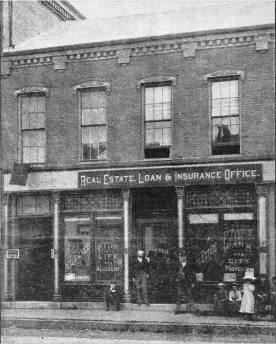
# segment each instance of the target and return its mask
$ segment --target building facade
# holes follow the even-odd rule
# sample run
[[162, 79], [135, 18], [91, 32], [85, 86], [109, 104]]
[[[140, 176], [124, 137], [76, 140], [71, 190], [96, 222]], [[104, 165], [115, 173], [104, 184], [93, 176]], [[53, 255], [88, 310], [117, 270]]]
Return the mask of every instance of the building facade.
[[125, 302], [135, 301], [131, 279], [131, 259], [141, 247], [156, 263], [150, 279], [151, 302], [174, 302], [174, 284], [173, 275], [179, 249], [185, 248], [189, 257], [197, 266], [198, 302], [209, 303], [217, 282], [240, 282], [246, 269], [254, 269], [254, 274], [267, 273], [270, 278], [275, 275], [275, 233], [274, 118], [274, 25], [260, 25], [259, 26], [113, 41], [59, 48], [5, 52], [2, 65], [2, 115], [4, 194], [2, 240], [7, 251], [4, 263], [4, 298], [12, 300], [84, 300], [97, 301], [102, 299], [104, 286], [113, 279], [123, 287]]
[[2, 2], [1, 15], [3, 19], [3, 49], [14, 47], [23, 42], [36, 36], [44, 31], [51, 29], [55, 25], [63, 21], [78, 20], [85, 19], [85, 17], [67, 1], [39, 1], [35, 0], [31, 1], [16, 1], [8, 0]]

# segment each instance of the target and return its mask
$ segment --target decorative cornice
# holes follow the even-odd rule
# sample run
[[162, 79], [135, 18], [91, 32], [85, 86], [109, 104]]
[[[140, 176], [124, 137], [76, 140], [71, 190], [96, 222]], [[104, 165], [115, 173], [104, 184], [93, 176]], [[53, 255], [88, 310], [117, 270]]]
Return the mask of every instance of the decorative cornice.
[[97, 81], [88, 81], [81, 84], [77, 85], [73, 87], [73, 93], [76, 94], [78, 90], [90, 88], [105, 88], [107, 92], [110, 92], [110, 84], [109, 82]]
[[176, 187], [175, 190], [176, 190], [177, 198], [179, 199], [183, 199], [184, 195], [184, 187]]
[[170, 76], [159, 75], [157, 76], [152, 76], [139, 80], [137, 85], [137, 89], [139, 90], [143, 84], [155, 83], [168, 82], [169, 82], [173, 85], [171, 86], [176, 86], [176, 77]]
[[45, 93], [46, 96], [49, 96], [49, 88], [43, 86], [37, 85], [31, 85], [23, 88], [19, 89], [15, 91], [15, 95], [17, 96], [21, 94], [32, 93]]
[[130, 194], [130, 189], [122, 189], [121, 192], [123, 200], [129, 200], [130, 198], [131, 192]]
[[27, 57], [20, 52], [17, 55], [8, 57], [12, 64], [12, 68], [19, 67], [33, 66], [49, 64], [53, 64], [55, 69], [61, 70], [65, 69], [65, 63], [106, 59], [118, 59], [118, 63], [123, 66], [129, 63], [132, 57], [148, 55], [163, 54], [181, 52], [184, 58], [194, 58], [196, 55], [196, 51], [208, 49], [212, 49], [243, 46], [256, 44], [256, 51], [266, 51], [269, 47], [269, 43], [275, 40], [274, 30], [268, 28], [265, 32], [261, 31], [257, 31], [218, 33], [183, 38], [178, 37], [167, 39], [160, 39], [156, 38], [154, 41], [138, 42], [129, 43], [127, 48], [122, 44], [113, 45], [90, 48], [86, 48], [82, 47], [77, 50], [71, 49], [64, 52], [55, 52], [48, 51], [44, 53], [31, 54]]
[[268, 196], [269, 189], [269, 185], [265, 184], [256, 184], [256, 191], [258, 196]]

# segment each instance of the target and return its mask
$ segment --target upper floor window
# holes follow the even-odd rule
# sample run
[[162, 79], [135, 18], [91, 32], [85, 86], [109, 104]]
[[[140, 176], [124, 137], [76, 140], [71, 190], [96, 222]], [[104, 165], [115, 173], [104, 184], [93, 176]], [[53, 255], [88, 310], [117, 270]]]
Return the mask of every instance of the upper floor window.
[[171, 131], [172, 97], [172, 87], [169, 85], [164, 85], [162, 86], [145, 86], [144, 91], [145, 137], [145, 158], [147, 159], [170, 158], [171, 142]]
[[106, 91], [97, 89], [85, 89], [80, 91], [81, 97], [80, 96], [81, 112], [81, 136], [82, 140], [81, 144], [82, 154], [81, 152], [82, 161], [89, 161], [93, 160], [106, 159]]
[[223, 80], [215, 80], [211, 82], [211, 110], [212, 132], [212, 155], [221, 155], [240, 154], [240, 117], [239, 94], [239, 79], [225, 79]]
[[33, 164], [38, 163], [45, 163], [46, 132], [45, 127], [45, 94], [41, 93], [36, 93], [29, 95], [21, 95], [20, 98], [21, 139], [22, 157], [22, 163], [29, 163]]

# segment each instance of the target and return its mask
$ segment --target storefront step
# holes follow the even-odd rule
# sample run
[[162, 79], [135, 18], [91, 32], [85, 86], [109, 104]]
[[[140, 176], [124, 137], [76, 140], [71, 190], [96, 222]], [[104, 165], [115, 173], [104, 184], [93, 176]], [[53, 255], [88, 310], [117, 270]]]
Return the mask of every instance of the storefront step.
[[[106, 306], [104, 302], [55, 302], [25, 301], [2, 301], [2, 309], [72, 309], [70, 310], [79, 309], [86, 309], [101, 310], [105, 310]], [[126, 310], [145, 311], [172, 311], [176, 308], [174, 304], [152, 304], [149, 306], [143, 304], [139, 306], [140, 305], [129, 303], [123, 303], [121, 308]], [[193, 304], [193, 311], [197, 312], [213, 312], [213, 304]], [[187, 308], [185, 304], [183, 304], [181, 309], [185, 312]]]

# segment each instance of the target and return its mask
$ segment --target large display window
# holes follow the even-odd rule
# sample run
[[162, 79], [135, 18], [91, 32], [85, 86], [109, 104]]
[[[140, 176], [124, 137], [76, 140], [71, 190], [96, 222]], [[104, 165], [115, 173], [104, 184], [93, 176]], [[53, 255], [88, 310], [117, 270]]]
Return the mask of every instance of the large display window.
[[186, 246], [191, 259], [196, 263], [198, 270], [198, 280], [204, 282], [215, 282], [219, 281], [232, 282], [239, 282], [245, 273], [246, 269], [254, 269], [255, 274], [258, 274], [258, 248], [257, 233], [256, 206], [253, 188], [232, 187], [209, 187], [205, 190], [195, 191], [189, 191], [187, 194], [186, 224], [185, 239]]
[[94, 213], [87, 217], [69, 217], [65, 218], [65, 248], [64, 252], [65, 256], [65, 273], [64, 278], [65, 282], [83, 283], [83, 282], [99, 284], [107, 284], [111, 281], [116, 281], [119, 283], [123, 281], [123, 238], [122, 215], [109, 214], [101, 215]]

